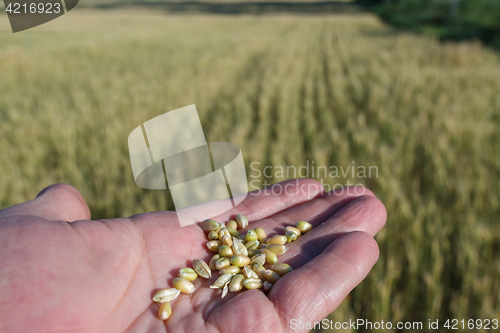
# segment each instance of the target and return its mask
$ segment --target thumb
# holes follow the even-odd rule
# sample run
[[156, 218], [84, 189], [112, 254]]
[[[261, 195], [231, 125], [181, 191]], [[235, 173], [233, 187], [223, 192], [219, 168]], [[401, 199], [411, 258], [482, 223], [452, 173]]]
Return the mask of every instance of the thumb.
[[27, 202], [9, 207], [0, 211], [0, 217], [28, 215], [39, 217], [54, 221], [66, 221], [70, 222], [78, 220], [89, 220], [91, 215], [88, 206], [79, 191], [67, 184], [60, 183], [48, 186], [39, 193], [36, 198]]

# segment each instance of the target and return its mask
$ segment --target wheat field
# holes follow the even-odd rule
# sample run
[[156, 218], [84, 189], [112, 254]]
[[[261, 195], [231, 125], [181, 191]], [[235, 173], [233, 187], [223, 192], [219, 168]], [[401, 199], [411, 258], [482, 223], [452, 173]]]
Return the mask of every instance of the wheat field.
[[381, 248], [381, 258], [364, 282], [356, 288], [329, 319], [340, 322], [361, 318], [372, 321], [419, 321], [455, 319], [500, 319], [500, 129], [500, 56], [476, 42], [441, 44], [431, 38], [393, 30], [368, 13], [309, 15], [240, 15], [172, 14], [144, 10], [98, 11], [82, 9], [25, 33], [11, 34], [6, 15], [0, 15], [0, 205], [1, 209], [32, 198], [44, 187], [55, 182], [68, 182], [81, 192], [91, 208], [93, 218], [128, 216], [140, 212], [174, 208], [165, 192], [139, 189], [134, 182], [127, 149], [127, 135], [138, 125], [162, 113], [192, 104], [197, 105], [207, 141], [229, 141], [241, 146], [250, 180], [277, 182], [289, 177], [274, 172], [265, 177], [253, 169], [268, 166], [301, 166], [309, 161], [318, 166], [376, 166], [378, 174], [363, 178], [351, 173], [337, 177], [314, 176], [328, 186], [351, 183], [367, 185], [385, 204], [388, 211], [388, 224], [376, 238]]

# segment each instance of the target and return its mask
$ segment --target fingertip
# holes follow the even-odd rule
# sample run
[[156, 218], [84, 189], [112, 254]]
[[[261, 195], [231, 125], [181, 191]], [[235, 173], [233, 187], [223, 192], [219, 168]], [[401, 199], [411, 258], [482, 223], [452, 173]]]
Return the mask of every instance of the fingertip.
[[385, 206], [380, 199], [374, 196], [365, 196], [361, 197], [361, 198], [368, 209], [366, 209], [370, 212], [370, 216], [366, 220], [370, 225], [366, 227], [369, 232], [371, 236], [375, 236], [384, 226], [386, 222], [387, 218], [387, 211]]
[[361, 279], [363, 279], [369, 271], [379, 259], [380, 253], [378, 244], [374, 238], [369, 234], [363, 231], [352, 231], [341, 236], [324, 251], [330, 251], [329, 247], [335, 247], [336, 254], [345, 258], [352, 257], [359, 258], [363, 258], [366, 260], [357, 260], [358, 264], [355, 267], [359, 274]]
[[374, 236], [382, 229], [386, 222], [387, 216], [387, 212], [383, 203], [376, 197], [368, 195], [363, 195], [352, 199], [345, 205], [341, 208], [334, 218], [340, 221], [350, 221], [355, 223], [351, 225], [351, 229], [346, 231], [364, 230], [372, 236]]
[[[367, 233], [359, 231], [353, 231], [340, 236], [321, 253], [297, 269], [295, 269], [277, 282], [269, 294], [277, 309], [287, 321], [292, 318], [305, 319], [317, 321], [334, 311], [351, 290], [359, 284], [368, 274], [378, 259], [379, 255], [378, 245], [373, 238]], [[302, 307], [292, 306], [302, 302]]]
[[372, 200], [376, 200], [375, 204], [377, 213], [378, 213], [379, 217], [380, 226], [379, 230], [383, 228], [385, 225], [387, 221], [387, 209], [381, 200], [376, 197]]

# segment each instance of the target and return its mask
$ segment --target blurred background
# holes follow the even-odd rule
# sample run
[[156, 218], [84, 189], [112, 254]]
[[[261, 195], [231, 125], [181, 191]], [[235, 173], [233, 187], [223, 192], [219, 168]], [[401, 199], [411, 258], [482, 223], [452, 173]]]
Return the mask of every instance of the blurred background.
[[372, 321], [419, 321], [457, 319], [500, 319], [500, 23], [500, 0], [478, 0], [294, 1], [162, 1], [148, 2], [84, 0], [68, 15], [33, 29], [13, 35], [3, 6], [0, 10], [0, 209], [32, 199], [43, 187], [63, 181], [76, 187], [88, 202], [94, 219], [126, 216], [146, 211], [174, 208], [166, 192], [140, 189], [134, 182], [127, 147], [128, 134], [141, 123], [170, 110], [196, 103], [207, 141], [227, 141], [240, 145], [250, 177], [273, 184], [288, 177], [277, 174], [259, 175], [249, 166], [304, 166], [309, 160], [323, 166], [378, 166], [378, 176], [360, 177], [351, 174], [317, 178], [327, 184], [365, 184], [384, 202], [389, 213], [386, 227], [376, 236], [382, 255], [371, 273], [328, 318], [339, 322], [360, 319]]

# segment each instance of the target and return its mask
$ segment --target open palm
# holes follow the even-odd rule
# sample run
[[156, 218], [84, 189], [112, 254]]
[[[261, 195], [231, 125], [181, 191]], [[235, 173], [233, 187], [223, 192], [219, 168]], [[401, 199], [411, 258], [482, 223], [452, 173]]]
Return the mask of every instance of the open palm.
[[320, 321], [336, 308], [350, 291], [363, 280], [378, 258], [378, 248], [373, 237], [384, 225], [387, 213], [381, 202], [368, 190], [360, 197], [351, 189], [324, 194], [318, 182], [302, 179], [274, 185], [279, 186], [290, 185], [278, 196], [270, 192], [251, 193], [236, 209], [214, 218], [220, 222], [229, 220], [237, 213], [245, 214], [250, 220], [249, 228], [261, 227], [270, 235], [283, 233], [285, 227], [301, 220], [311, 221], [315, 229], [290, 244], [289, 252], [279, 257], [279, 261], [289, 263], [295, 269], [279, 280], [267, 295], [261, 290], [251, 290], [220, 297], [221, 290], [208, 288], [217, 274], [210, 280], [199, 278], [194, 281], [197, 290], [191, 295], [182, 294], [172, 302], [172, 316], [165, 322], [157, 319], [158, 306], [150, 300], [156, 290], [168, 287], [180, 268], [192, 266], [192, 259], [203, 259], [208, 262], [212, 255], [206, 248], [205, 235], [197, 224], [179, 228], [175, 212], [157, 212], [141, 214], [126, 218], [91, 221], [88, 207], [77, 190], [68, 185], [59, 184], [48, 187], [33, 200], [0, 211], [0, 332], [7, 332], [207, 332], [291, 332], [291, 320], [306, 322]]

